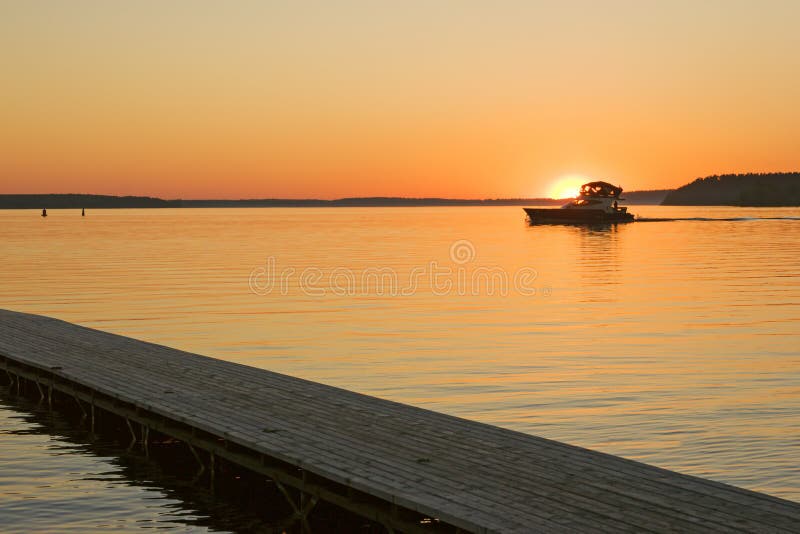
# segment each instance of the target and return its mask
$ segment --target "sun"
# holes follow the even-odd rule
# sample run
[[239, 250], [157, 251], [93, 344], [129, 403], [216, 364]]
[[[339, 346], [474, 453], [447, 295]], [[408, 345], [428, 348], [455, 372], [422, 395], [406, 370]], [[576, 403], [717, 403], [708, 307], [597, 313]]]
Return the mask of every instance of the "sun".
[[581, 186], [591, 180], [579, 175], [567, 175], [560, 178], [550, 186], [547, 195], [549, 198], [558, 199], [573, 198], [578, 196]]

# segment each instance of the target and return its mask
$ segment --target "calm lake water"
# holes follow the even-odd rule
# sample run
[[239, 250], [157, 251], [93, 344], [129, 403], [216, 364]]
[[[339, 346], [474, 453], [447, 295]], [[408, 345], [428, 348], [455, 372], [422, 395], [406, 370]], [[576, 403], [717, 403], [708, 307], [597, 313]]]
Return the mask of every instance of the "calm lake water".
[[[643, 217], [672, 219], [593, 229], [563, 226], [528, 227], [520, 207], [116, 210], [90, 210], [83, 219], [76, 210], [51, 210], [45, 220], [32, 211], [0, 211], [0, 307], [49, 315], [93, 327], [322, 382], [619, 455], [800, 501], [800, 209], [767, 209], [634, 206], [631, 210]], [[7, 464], [29, 448], [26, 439], [1, 427], [0, 488], [13, 482]], [[74, 479], [86, 472], [78, 455], [63, 455], [42, 477]], [[14, 513], [45, 514], [51, 491], [31, 491]], [[101, 491], [136, 500], [123, 485], [108, 485]], [[43, 450], [23, 457], [34, 466], [54, 452]], [[14, 426], [13, 410], [0, 416], [3, 426]]]

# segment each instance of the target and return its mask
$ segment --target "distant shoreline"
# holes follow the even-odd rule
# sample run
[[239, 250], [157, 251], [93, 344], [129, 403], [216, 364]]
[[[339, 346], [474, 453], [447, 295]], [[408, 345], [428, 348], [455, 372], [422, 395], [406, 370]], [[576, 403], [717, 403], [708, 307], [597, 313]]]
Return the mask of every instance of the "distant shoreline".
[[[0, 209], [80, 209], [84, 208], [101, 209], [132, 208], [203, 208], [214, 207], [218, 208], [267, 207], [400, 207], [495, 206], [556, 205], [564, 203], [566, 199], [536, 198], [485, 199], [414, 198], [400, 197], [361, 197], [330, 200], [312, 199], [251, 199], [229, 200], [212, 199], [188, 200], [179, 199], [169, 200], [152, 197], [98, 195], [84, 194], [23, 194], [11, 195], [0, 195]], [[627, 204], [659, 204], [671, 190], [656, 190], [652, 191], [634, 191], [624, 194]]]
[[670, 192], [663, 201], [661, 205], [682, 206], [722, 205], [748, 207], [793, 207], [800, 206], [800, 172], [774, 172], [772, 173], [751, 173], [714, 175], [703, 178], [698, 178], [692, 182]]

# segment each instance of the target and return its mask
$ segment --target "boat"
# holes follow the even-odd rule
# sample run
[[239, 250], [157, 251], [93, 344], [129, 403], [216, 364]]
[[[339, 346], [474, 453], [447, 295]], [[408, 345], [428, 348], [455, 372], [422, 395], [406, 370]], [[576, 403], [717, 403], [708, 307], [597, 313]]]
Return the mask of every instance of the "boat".
[[634, 216], [628, 212], [626, 207], [619, 206], [623, 189], [606, 182], [596, 181], [582, 185], [578, 196], [559, 208], [523, 208], [527, 215], [531, 224], [585, 224], [608, 223], [621, 223], [634, 221]]

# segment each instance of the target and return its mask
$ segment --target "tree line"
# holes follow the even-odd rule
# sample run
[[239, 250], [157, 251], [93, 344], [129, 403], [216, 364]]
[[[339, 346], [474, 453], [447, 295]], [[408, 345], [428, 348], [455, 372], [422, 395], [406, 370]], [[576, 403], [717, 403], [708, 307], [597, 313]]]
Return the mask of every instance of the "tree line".
[[800, 206], [800, 172], [782, 172], [780, 173], [748, 173], [715, 175], [699, 178], [669, 193], [661, 204], [665, 205], [723, 205], [746, 206]]

